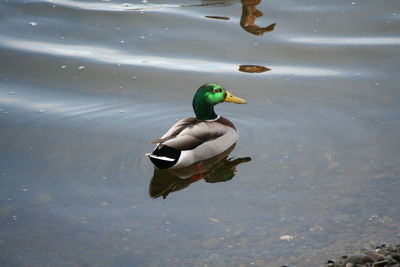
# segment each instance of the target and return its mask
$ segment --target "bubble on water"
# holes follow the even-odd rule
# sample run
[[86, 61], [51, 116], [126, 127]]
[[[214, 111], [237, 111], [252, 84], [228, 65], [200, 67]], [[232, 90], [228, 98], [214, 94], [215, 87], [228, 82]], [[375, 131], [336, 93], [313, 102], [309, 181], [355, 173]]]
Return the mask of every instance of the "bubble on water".
[[217, 218], [209, 218], [209, 220], [214, 222], [215, 223], [220, 223], [220, 220]]
[[120, 43], [123, 44], [126, 42], [123, 40], [121, 40]]
[[130, 228], [126, 228], [125, 230], [126, 232], [130, 232], [132, 230]]
[[294, 236], [290, 235], [283, 235], [279, 237], [280, 240], [289, 241], [293, 240], [294, 238]]
[[116, 27], [116, 30], [119, 31], [120, 29], [120, 27]]
[[14, 95], [16, 93], [13, 91], [8, 92], [9, 95]]
[[27, 188], [22, 188], [21, 191], [24, 192], [28, 192], [30, 190]]
[[32, 28], [33, 27], [37, 26], [37, 23], [35, 22], [29, 22], [29, 24]]
[[65, 65], [60, 66], [61, 69], [66, 69], [68, 67]]
[[257, 42], [252, 45], [255, 46], [255, 47], [259, 45], [258, 44]]
[[145, 37], [146, 36], [142, 35], [138, 38], [143, 39], [145, 39]]
[[351, 2], [351, 5], [356, 5], [356, 2]]
[[376, 81], [374, 84], [375, 87], [378, 87], [379, 85], [378, 81], [377, 83]]
[[63, 36], [61, 36], [60, 39], [64, 40], [66, 38]]
[[142, 3], [147, 3], [149, 1], [145, 0], [142, 0]]
[[137, 77], [136, 76], [132, 76], [131, 79], [136, 79]]
[[47, 110], [43, 109], [40, 109], [36, 111], [39, 113], [43, 113]]
[[168, 31], [170, 29], [167, 27], [164, 29]]
[[84, 70], [85, 68], [86, 67], [82, 65], [78, 67], [78, 70]]
[[125, 110], [120, 110], [119, 113], [125, 113]]

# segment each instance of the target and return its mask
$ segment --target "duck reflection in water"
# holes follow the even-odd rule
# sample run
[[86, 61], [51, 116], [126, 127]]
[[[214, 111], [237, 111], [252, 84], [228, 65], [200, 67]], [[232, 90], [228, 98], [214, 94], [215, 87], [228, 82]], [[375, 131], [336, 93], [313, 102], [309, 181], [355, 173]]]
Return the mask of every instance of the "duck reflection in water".
[[228, 181], [233, 178], [237, 171], [237, 166], [242, 163], [250, 161], [251, 157], [238, 158], [234, 159], [228, 157], [230, 153], [234, 148], [236, 144], [233, 144], [230, 148], [218, 155], [203, 161], [194, 164], [185, 168], [173, 170], [154, 169], [154, 173], [149, 186], [149, 193], [152, 198], [157, 198], [161, 196], [165, 199], [170, 193], [184, 189], [194, 182], [204, 179], [208, 183], [215, 183]]

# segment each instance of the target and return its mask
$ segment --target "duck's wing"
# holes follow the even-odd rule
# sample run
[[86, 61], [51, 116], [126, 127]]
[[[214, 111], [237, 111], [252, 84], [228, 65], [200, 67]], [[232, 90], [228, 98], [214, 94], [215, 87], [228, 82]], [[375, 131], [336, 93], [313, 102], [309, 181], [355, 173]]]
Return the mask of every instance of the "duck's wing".
[[181, 132], [188, 127], [197, 123], [199, 121], [195, 118], [186, 118], [179, 121], [170, 128], [161, 138], [150, 141], [150, 143], [162, 143], [173, 138], [174, 138]]
[[226, 126], [222, 124], [215, 122], [210, 122], [198, 120], [194, 118], [188, 118], [180, 121], [176, 124], [160, 139], [154, 141], [162, 144], [182, 151], [185, 150], [189, 150], [193, 149], [206, 142], [217, 139], [226, 133]]

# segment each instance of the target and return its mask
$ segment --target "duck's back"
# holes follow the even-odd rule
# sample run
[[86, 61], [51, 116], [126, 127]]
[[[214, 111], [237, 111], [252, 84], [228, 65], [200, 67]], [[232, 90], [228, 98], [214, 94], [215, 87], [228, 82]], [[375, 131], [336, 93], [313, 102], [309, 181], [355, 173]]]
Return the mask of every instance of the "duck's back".
[[206, 121], [193, 118], [187, 118], [180, 121], [174, 125], [159, 139], [152, 141], [159, 144], [150, 156], [150, 158], [155, 165], [160, 168], [180, 168], [190, 165], [195, 162], [203, 160], [223, 152], [236, 142], [237, 138], [236, 130], [233, 124], [227, 119], [223, 117], [219, 117], [215, 120], [210, 120]]

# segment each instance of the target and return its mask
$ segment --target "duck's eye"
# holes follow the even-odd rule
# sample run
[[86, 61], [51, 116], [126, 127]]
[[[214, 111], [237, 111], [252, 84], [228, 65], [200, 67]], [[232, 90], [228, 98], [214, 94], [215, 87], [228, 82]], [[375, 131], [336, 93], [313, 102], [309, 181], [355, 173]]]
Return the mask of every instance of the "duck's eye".
[[214, 93], [215, 92], [217, 93], [222, 92], [222, 90], [220, 87], [219, 89], [215, 89]]

